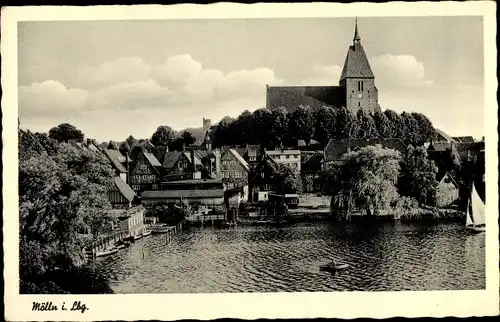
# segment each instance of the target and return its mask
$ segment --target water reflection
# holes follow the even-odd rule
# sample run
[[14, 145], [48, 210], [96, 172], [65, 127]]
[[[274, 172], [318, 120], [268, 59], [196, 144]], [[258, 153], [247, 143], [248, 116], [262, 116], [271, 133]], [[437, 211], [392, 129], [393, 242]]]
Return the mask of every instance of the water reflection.
[[[220, 230], [209, 228], [191, 230], [178, 235], [170, 245], [165, 245], [164, 236], [150, 236], [138, 241], [131, 247], [120, 252], [117, 256], [99, 260], [97, 267], [101, 273], [109, 276], [112, 288], [119, 293], [261, 292], [304, 291], [364, 291], [463, 289], [481, 289], [485, 287], [484, 234], [470, 236], [460, 224], [452, 223], [429, 224], [417, 223], [408, 224], [398, 223], [304, 224], [287, 227], [244, 227]], [[319, 265], [333, 259], [350, 264], [350, 269], [332, 274], [319, 271]]]

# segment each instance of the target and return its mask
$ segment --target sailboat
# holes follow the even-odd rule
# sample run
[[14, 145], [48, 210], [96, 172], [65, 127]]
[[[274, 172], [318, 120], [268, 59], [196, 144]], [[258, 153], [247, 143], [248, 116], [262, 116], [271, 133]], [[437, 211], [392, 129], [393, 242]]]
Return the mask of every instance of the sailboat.
[[473, 184], [472, 187], [472, 192], [470, 200], [468, 201], [467, 210], [466, 228], [476, 233], [485, 232], [485, 205], [479, 196]]

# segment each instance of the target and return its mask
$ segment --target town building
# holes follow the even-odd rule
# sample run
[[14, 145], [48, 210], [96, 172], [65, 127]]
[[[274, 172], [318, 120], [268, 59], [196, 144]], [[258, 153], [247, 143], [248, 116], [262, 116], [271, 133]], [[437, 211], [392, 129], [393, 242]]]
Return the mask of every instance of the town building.
[[339, 82], [339, 86], [274, 86], [266, 85], [266, 105], [267, 109], [272, 110], [281, 107], [285, 107], [289, 113], [293, 112], [300, 106], [308, 106], [315, 110], [325, 106], [337, 108], [343, 107], [354, 113], [359, 110], [363, 110], [369, 112], [381, 111], [378, 101], [378, 91], [375, 85], [375, 78], [362, 45], [356, 20], [353, 43], [348, 49], [344, 65]]
[[130, 183], [131, 187], [135, 192], [139, 194], [145, 190], [158, 190], [158, 184], [161, 179], [162, 166], [153, 154], [143, 151], [139, 151], [137, 155], [133, 166], [130, 172]]
[[145, 224], [145, 209], [140, 205], [127, 209], [114, 209], [110, 211], [110, 216], [118, 222], [118, 226], [114, 228], [119, 231], [123, 234], [131, 237], [141, 235], [142, 233], [147, 227]]
[[247, 162], [250, 167], [250, 168], [254, 168], [256, 165], [260, 163], [262, 156], [262, 150], [260, 145], [256, 145], [246, 144], [247, 145], [239, 146], [225, 146], [221, 149], [223, 152], [229, 149], [233, 149]]
[[269, 201], [269, 193], [273, 193], [275, 189], [275, 180], [276, 168], [278, 164], [271, 156], [265, 155], [262, 160], [253, 170], [249, 178], [249, 189], [250, 201], [254, 202]]
[[399, 152], [402, 156], [406, 155], [407, 147], [400, 139], [388, 138], [390, 139], [345, 139], [337, 140], [331, 139], [327, 145], [324, 150], [324, 154], [323, 169], [327, 169], [336, 162], [342, 161], [344, 154], [350, 151], [356, 150], [363, 147], [379, 145], [384, 148], [393, 149]]
[[131, 188], [121, 177], [115, 177], [113, 180], [113, 185], [108, 191], [108, 198], [111, 204], [114, 209], [126, 209], [130, 208], [134, 204], [140, 203], [135, 192]]
[[101, 152], [103, 152], [109, 160], [116, 173], [123, 181], [127, 183], [128, 181], [128, 168], [130, 165], [130, 160], [128, 160], [128, 156], [124, 156], [117, 150], [105, 149]]
[[302, 172], [301, 171], [301, 151], [299, 150], [276, 149], [274, 150], [265, 150], [264, 153], [278, 163], [287, 166], [298, 173]]
[[304, 192], [309, 193], [317, 192], [321, 192], [322, 188], [321, 178], [323, 163], [324, 156], [322, 151], [315, 151], [311, 152], [302, 152], [301, 156], [302, 162], [301, 167], [301, 171], [302, 187]]
[[460, 186], [455, 180], [449, 172], [440, 172], [437, 176], [438, 185], [436, 189], [436, 206], [440, 207], [444, 207], [449, 206], [456, 202], [459, 198], [460, 194]]
[[227, 189], [231, 189], [239, 187], [243, 187], [248, 185], [248, 176], [250, 168], [247, 162], [233, 149], [228, 149], [221, 154], [220, 177], [226, 188]]

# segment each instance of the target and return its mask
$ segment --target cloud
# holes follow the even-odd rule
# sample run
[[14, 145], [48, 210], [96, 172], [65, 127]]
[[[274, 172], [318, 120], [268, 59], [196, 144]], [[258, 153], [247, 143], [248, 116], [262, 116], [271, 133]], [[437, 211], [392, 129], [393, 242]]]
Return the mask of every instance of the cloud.
[[377, 56], [370, 59], [371, 66], [376, 78], [376, 82], [380, 89], [407, 88], [425, 87], [433, 84], [433, 81], [425, 78], [425, 69], [423, 63], [419, 62], [413, 55], [391, 55], [387, 54], [385, 55]]
[[78, 75], [79, 83], [94, 88], [96, 87], [112, 85], [120, 83], [124, 83], [148, 80], [150, 78], [151, 66], [147, 64], [140, 57], [122, 57], [115, 60], [103, 63], [102, 65], [95, 67], [90, 67], [80, 68], [78, 71]]
[[19, 115], [26, 118], [43, 117], [64, 114], [71, 115], [80, 111], [88, 96], [88, 92], [80, 89], [68, 89], [62, 84], [56, 81], [50, 80], [40, 83], [34, 83], [28, 86], [20, 86], [18, 94], [19, 104]]
[[83, 108], [94, 110], [99, 109], [141, 109], [155, 107], [166, 107], [170, 96], [168, 89], [159, 85], [154, 80], [149, 80], [147, 81], [141, 81], [116, 84], [91, 92]]
[[316, 64], [311, 67], [310, 76], [301, 82], [302, 85], [324, 85], [337, 86], [342, 71], [342, 67], [337, 65], [324, 65]]
[[143, 115], [164, 115], [164, 119], [171, 119], [172, 126], [183, 127], [183, 122], [188, 126], [193, 126], [192, 115], [205, 111], [205, 117], [211, 117], [215, 119], [220, 115], [235, 115], [245, 109], [255, 109], [263, 107], [265, 100], [265, 84], [282, 84], [282, 79], [277, 78], [273, 70], [264, 67], [247, 70], [243, 69], [225, 73], [216, 69], [204, 69], [201, 63], [188, 55], [178, 55], [169, 58], [161, 65], [149, 66], [139, 58], [121, 58], [101, 65], [95, 68], [80, 69], [78, 76], [81, 84], [88, 84], [88, 90], [67, 89], [60, 83], [49, 81], [41, 87], [40, 83], [20, 88], [20, 109], [24, 115], [33, 114], [33, 107], [43, 102], [44, 109], [51, 109], [62, 115], [77, 112], [95, 113], [109, 111], [115, 114], [126, 113], [130, 118], [133, 112], [141, 111]]
[[168, 58], [165, 63], [158, 65], [153, 68], [153, 76], [160, 84], [170, 86], [181, 86], [186, 84], [194, 77], [200, 74], [202, 70], [202, 64], [198, 61], [194, 60], [190, 55], [186, 54], [182, 55], [178, 55]]

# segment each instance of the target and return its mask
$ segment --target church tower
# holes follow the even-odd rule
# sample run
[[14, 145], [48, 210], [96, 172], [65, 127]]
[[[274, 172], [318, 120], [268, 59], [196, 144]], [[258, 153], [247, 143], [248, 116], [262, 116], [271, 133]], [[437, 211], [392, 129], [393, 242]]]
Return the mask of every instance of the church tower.
[[339, 83], [345, 93], [346, 108], [356, 114], [358, 110], [363, 110], [372, 113], [380, 110], [378, 103], [378, 91], [374, 83], [375, 77], [372, 71], [361, 43], [361, 39], [358, 31], [357, 20], [356, 18], [354, 36], [353, 41], [353, 45], [349, 47]]

